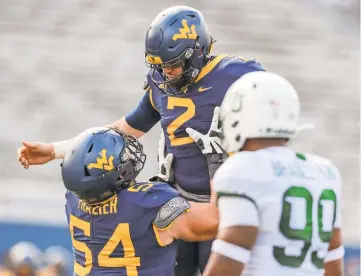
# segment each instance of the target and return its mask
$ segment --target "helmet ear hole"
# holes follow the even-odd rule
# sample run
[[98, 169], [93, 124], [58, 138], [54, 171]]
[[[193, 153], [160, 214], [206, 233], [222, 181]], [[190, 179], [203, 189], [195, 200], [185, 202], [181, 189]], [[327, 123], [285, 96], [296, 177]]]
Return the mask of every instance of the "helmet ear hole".
[[216, 41], [211, 35], [210, 37], [210, 41], [211, 41], [209, 46], [207, 50], [207, 52], [208, 50], [207, 55], [211, 53], [213, 49], [214, 44]]
[[93, 142], [88, 150], [88, 154], [89, 153], [92, 151], [94, 143], [93, 145]]
[[84, 166], [84, 175], [86, 176], [90, 176], [90, 174], [88, 170], [87, 166]]
[[239, 124], [239, 121], [238, 120], [234, 122], [231, 126], [234, 128]]
[[112, 141], [113, 139], [113, 147], [117, 146], [116, 145], [116, 139], [113, 137]]

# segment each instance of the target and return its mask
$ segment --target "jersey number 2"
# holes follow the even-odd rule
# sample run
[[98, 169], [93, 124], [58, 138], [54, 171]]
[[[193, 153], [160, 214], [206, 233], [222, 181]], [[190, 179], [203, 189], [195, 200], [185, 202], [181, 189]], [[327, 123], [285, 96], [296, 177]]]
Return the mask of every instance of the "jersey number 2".
[[[305, 259], [306, 255], [312, 244], [313, 232], [313, 227], [317, 228], [317, 232], [321, 241], [325, 243], [329, 243], [332, 235], [333, 226], [336, 216], [336, 195], [334, 191], [329, 189], [323, 190], [318, 200], [317, 207], [317, 221], [313, 221], [313, 200], [311, 192], [303, 187], [292, 186], [283, 194], [283, 204], [279, 230], [287, 239], [295, 241], [303, 241], [303, 246], [300, 250], [300, 254], [291, 256], [286, 254], [286, 247], [273, 247], [273, 254], [275, 258], [281, 265], [289, 267], [297, 268], [301, 266]], [[319, 269], [324, 269], [323, 258], [318, 257], [318, 251], [316, 250], [311, 252], [311, 262]], [[296, 230], [291, 224], [297, 221], [301, 221], [302, 213], [304, 214], [303, 227], [298, 226]], [[300, 213], [300, 206], [305, 206], [305, 212]], [[293, 210], [293, 213], [291, 208], [298, 208]], [[324, 217], [326, 213], [328, 217]]]
[[[110, 267], [114, 268], [121, 267], [125, 267], [127, 272], [127, 276], [137, 276], [138, 274], [136, 266], [140, 266], [140, 258], [135, 256], [135, 250], [130, 235], [129, 223], [120, 223], [117, 227], [108, 241], [97, 257], [99, 266], [104, 267]], [[75, 227], [83, 231], [85, 236], [90, 237], [91, 226], [90, 222], [82, 220], [70, 214], [70, 221], [69, 225], [70, 229], [73, 247], [85, 255], [85, 261], [83, 266], [77, 262], [74, 262], [74, 274], [81, 276], [85, 276], [89, 274], [92, 268], [93, 258], [91, 250], [90, 250], [86, 243], [74, 239], [74, 229]], [[124, 250], [124, 257], [109, 257], [120, 243], [122, 243]]]
[[186, 137], [175, 137], [175, 136], [174, 132], [182, 125], [189, 120], [195, 116], [195, 105], [191, 98], [186, 98], [168, 97], [168, 102], [167, 109], [173, 109], [176, 107], [185, 107], [186, 111], [183, 113], [181, 115], [171, 122], [167, 128], [167, 132], [169, 135], [169, 139], [172, 146], [178, 146], [192, 143], [194, 142], [192, 138], [188, 136]]

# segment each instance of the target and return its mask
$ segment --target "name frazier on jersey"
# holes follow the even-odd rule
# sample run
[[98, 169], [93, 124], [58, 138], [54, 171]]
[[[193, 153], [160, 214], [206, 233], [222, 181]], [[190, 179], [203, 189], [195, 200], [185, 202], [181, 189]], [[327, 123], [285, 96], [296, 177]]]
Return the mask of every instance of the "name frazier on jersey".
[[103, 205], [92, 206], [87, 204], [83, 201], [81, 200], [79, 200], [78, 205], [78, 209], [86, 213], [93, 215], [102, 215], [113, 214], [117, 213], [117, 204], [118, 198], [116, 197], [114, 197], [110, 202]]

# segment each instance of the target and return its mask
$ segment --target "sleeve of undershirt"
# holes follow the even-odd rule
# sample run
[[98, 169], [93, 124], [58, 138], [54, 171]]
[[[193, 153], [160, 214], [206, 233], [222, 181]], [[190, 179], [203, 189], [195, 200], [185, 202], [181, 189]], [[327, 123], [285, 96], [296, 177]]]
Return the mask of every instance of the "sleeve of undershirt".
[[126, 122], [133, 128], [144, 132], [148, 132], [161, 118], [159, 113], [153, 104], [151, 89], [147, 89], [144, 95], [136, 108], [125, 117]]

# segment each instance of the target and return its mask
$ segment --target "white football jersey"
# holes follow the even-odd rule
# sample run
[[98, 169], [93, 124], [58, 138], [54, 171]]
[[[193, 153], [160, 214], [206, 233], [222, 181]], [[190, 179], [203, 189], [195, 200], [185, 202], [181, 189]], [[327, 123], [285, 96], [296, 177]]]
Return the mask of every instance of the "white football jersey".
[[[253, 225], [258, 227], [259, 231], [256, 242], [251, 253], [251, 257], [242, 274], [256, 276], [272, 275], [283, 276], [288, 275], [297, 276], [324, 275], [323, 260], [327, 253], [333, 228], [341, 228], [341, 193], [341, 182], [340, 175], [337, 169], [329, 160], [313, 155], [305, 155], [299, 154], [286, 147], [272, 147], [252, 152], [240, 152], [230, 156], [217, 172], [214, 178], [214, 187], [219, 196], [220, 221], [220, 228], [236, 225]], [[234, 204], [235, 200], [247, 202], [243, 211], [236, 207], [241, 205]], [[227, 201], [233, 200], [233, 204], [222, 204], [222, 200]]]

